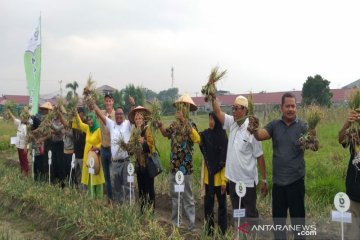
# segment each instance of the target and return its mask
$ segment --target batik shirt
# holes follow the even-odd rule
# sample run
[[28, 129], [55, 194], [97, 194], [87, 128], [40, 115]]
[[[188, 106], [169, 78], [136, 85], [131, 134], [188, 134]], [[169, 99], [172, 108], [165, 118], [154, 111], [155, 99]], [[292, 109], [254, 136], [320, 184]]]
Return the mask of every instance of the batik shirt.
[[171, 168], [171, 172], [175, 173], [178, 171], [182, 171], [184, 175], [193, 174], [193, 166], [192, 159], [193, 149], [194, 143], [200, 143], [200, 137], [198, 133], [195, 128], [195, 125], [191, 123], [189, 124], [183, 124], [178, 121], [174, 121], [166, 130], [171, 141], [171, 150], [170, 154]]

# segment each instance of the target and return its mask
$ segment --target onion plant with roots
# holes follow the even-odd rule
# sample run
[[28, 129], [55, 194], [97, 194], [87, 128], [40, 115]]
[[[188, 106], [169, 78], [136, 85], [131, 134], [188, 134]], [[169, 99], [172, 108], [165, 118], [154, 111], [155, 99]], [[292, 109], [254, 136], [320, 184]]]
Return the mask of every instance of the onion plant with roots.
[[[360, 123], [359, 121], [355, 121], [350, 124], [350, 127], [346, 130], [344, 143], [348, 144], [352, 143], [354, 147], [360, 145]], [[360, 112], [360, 88], [355, 88], [350, 95], [349, 102], [349, 107], [354, 111], [359, 114]]]
[[217, 90], [215, 83], [224, 78], [226, 74], [227, 71], [226, 70], [222, 71], [219, 71], [219, 67], [217, 66], [211, 70], [207, 84], [202, 87], [201, 91], [202, 93], [205, 97], [205, 102], [211, 101], [215, 98]]
[[324, 114], [322, 110], [319, 106], [315, 105], [311, 105], [307, 107], [306, 107], [304, 112], [306, 120], [308, 124], [308, 131], [303, 135], [299, 138], [299, 142], [304, 150], [307, 149], [314, 151], [317, 151], [319, 147], [319, 141], [316, 135], [316, 127], [320, 121], [324, 116]]

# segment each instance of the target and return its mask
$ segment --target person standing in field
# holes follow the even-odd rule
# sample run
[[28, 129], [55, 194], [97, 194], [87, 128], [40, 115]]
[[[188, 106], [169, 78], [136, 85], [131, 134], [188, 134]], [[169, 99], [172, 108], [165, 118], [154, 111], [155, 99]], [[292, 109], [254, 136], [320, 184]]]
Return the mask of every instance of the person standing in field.
[[[48, 170], [49, 166], [48, 161], [48, 152], [51, 146], [50, 140], [46, 135], [37, 139], [33, 140], [31, 148], [35, 150], [35, 154], [34, 171], [34, 180], [42, 180], [47, 181], [48, 177]], [[39, 107], [39, 113], [32, 117], [33, 124], [32, 125], [31, 131], [34, 132], [38, 131], [42, 121], [45, 119], [49, 112], [53, 110], [53, 106], [50, 102], [46, 102]]]
[[[103, 170], [104, 170], [106, 191], [108, 200], [109, 201], [113, 200], [112, 188], [110, 171], [111, 161], [111, 142], [110, 133], [108, 129], [106, 127], [104, 122], [100, 119], [99, 122], [100, 122], [101, 136], [101, 150], [100, 150], [102, 162]], [[113, 107], [114, 100], [112, 95], [111, 92], [107, 91], [104, 96], [104, 100], [105, 110], [101, 111], [103, 116], [110, 119], [114, 121], [115, 119], [115, 111]]]
[[92, 151], [96, 153], [99, 159], [101, 158], [100, 154], [101, 138], [101, 134], [99, 124], [94, 113], [91, 112], [87, 114], [86, 123], [83, 123], [78, 113], [72, 123], [72, 127], [80, 130], [86, 134], [86, 140], [84, 154], [84, 160], [83, 164], [82, 173], [81, 183], [88, 186], [88, 193], [93, 197], [99, 199], [103, 199], [103, 185], [105, 181], [102, 165], [100, 163], [100, 169], [98, 174], [94, 174], [91, 181], [89, 174], [89, 169], [87, 163], [89, 152]]
[[[292, 225], [296, 225], [305, 226], [305, 205], [304, 203], [305, 189], [304, 179], [305, 173], [304, 151], [298, 139], [306, 133], [308, 129], [308, 125], [297, 117], [297, 106], [295, 96], [291, 93], [284, 93], [281, 99], [281, 109], [282, 115], [280, 119], [274, 120], [267, 124], [264, 128], [258, 129], [254, 129], [253, 133], [256, 139], [260, 141], [266, 140], [271, 138], [273, 145], [273, 178], [272, 201], [272, 213], [274, 224], [283, 226], [286, 225], [287, 212], [289, 211]], [[286, 231], [274, 231], [275, 239], [286, 239]], [[294, 231], [294, 239], [301, 239], [305, 237]]]
[[205, 185], [204, 209], [206, 225], [206, 230], [208, 235], [213, 235], [214, 231], [214, 201], [216, 196], [218, 204], [218, 222], [222, 234], [225, 234], [227, 227], [227, 215], [226, 192], [226, 188], [227, 180], [225, 176], [225, 170], [227, 146], [228, 142], [226, 132], [222, 127], [222, 125], [214, 113], [213, 111], [209, 115], [209, 128], [200, 133], [201, 139], [200, 149], [204, 157], [205, 162], [203, 170], [204, 172], [204, 177], [203, 181]]
[[258, 173], [257, 166], [258, 164], [261, 174], [261, 194], [266, 197], [267, 191], [266, 168], [261, 144], [247, 129], [249, 124], [248, 111], [248, 100], [243, 96], [237, 96], [232, 107], [232, 116], [221, 111], [220, 105], [214, 96], [212, 99], [212, 104], [214, 112], [224, 129], [229, 131], [229, 140], [227, 150], [225, 171], [225, 175], [229, 182], [229, 187], [230, 197], [233, 209], [239, 209], [239, 199], [235, 187], [237, 182], [242, 181], [246, 187], [246, 193], [241, 202], [241, 208], [245, 208], [245, 218], [249, 221], [257, 221], [259, 214], [256, 205], [257, 195], [256, 190], [256, 186], [258, 183]]
[[360, 114], [355, 111], [350, 111], [346, 121], [341, 129], [338, 134], [339, 142], [344, 148], [349, 147], [350, 155], [350, 160], [349, 160], [346, 178], [346, 193], [350, 199], [350, 209], [348, 210], [352, 215], [352, 223], [345, 223], [345, 238], [350, 240], [351, 239], [358, 239], [360, 236], [360, 143], [355, 141], [351, 141], [346, 135], [346, 131], [348, 130], [352, 123], [356, 122], [356, 121], [360, 122]]
[[[125, 144], [128, 144], [130, 138], [131, 130], [131, 125], [129, 121], [125, 117], [123, 109], [119, 107], [115, 109], [115, 121], [107, 117], [105, 117], [101, 111], [95, 103], [91, 103], [94, 104], [90, 108], [95, 110], [96, 115], [101, 120], [108, 130], [110, 134], [111, 148], [112, 165], [113, 181], [113, 200], [119, 203], [124, 203], [130, 196], [130, 190], [132, 195], [133, 195], [134, 190], [132, 186], [131, 190], [127, 180], [127, 167], [130, 162], [128, 153], [125, 149], [121, 147], [119, 143], [122, 142]], [[131, 106], [134, 107], [134, 98], [129, 99]]]
[[27, 156], [27, 143], [26, 139], [27, 135], [27, 124], [29, 120], [30, 114], [29, 114], [27, 109], [24, 109], [22, 113], [21, 115], [20, 113], [20, 119], [17, 119], [9, 109], [8, 112], [14, 123], [17, 128], [16, 142], [15, 144], [17, 148], [20, 165], [21, 172], [22, 172], [24, 176], [28, 176], [29, 170], [29, 164]]
[[[75, 164], [75, 174], [74, 179], [75, 177], [75, 183], [76, 187], [82, 191], [84, 185], [81, 184], [81, 174], [82, 169], [84, 152], [86, 135], [85, 133], [78, 129], [73, 129], [74, 147], [75, 159], [76, 163]], [[78, 107], [77, 110], [78, 113], [80, 118], [84, 123], [85, 121], [84, 114], [84, 110], [82, 107]]]
[[189, 112], [198, 110], [190, 96], [186, 95], [182, 95], [174, 104], [176, 111], [176, 120], [172, 122], [168, 128], [165, 128], [161, 122], [158, 123], [159, 128], [163, 136], [168, 138], [171, 140], [170, 145], [171, 149], [170, 158], [170, 164], [171, 172], [169, 175], [169, 180], [170, 192], [172, 200], [172, 209], [171, 220], [173, 224], [177, 225], [178, 194], [174, 191], [175, 179], [175, 175], [177, 171], [181, 171], [184, 175], [184, 182], [185, 188], [182, 194], [182, 201], [184, 210], [189, 221], [188, 229], [191, 231], [195, 228], [195, 206], [192, 188], [193, 159], [192, 159], [194, 143], [200, 143], [200, 137], [196, 129], [196, 125], [189, 119]]
[[150, 112], [148, 109], [141, 106], [138, 106], [129, 112], [128, 119], [134, 126], [131, 131], [131, 134], [129, 142], [128, 147], [129, 154], [134, 155], [136, 159], [135, 165], [137, 178], [140, 205], [141, 207], [141, 212], [143, 212], [145, 206], [149, 206], [153, 212], [155, 208], [155, 198], [154, 177], [150, 177], [147, 170], [147, 166], [148, 158], [156, 151], [155, 148], [154, 140], [151, 129], [146, 124], [146, 118]]

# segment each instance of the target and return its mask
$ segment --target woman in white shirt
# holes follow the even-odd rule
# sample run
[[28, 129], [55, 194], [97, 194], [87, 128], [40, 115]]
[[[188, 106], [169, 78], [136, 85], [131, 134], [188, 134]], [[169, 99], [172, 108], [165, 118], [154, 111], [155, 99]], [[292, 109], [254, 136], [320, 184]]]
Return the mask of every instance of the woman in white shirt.
[[27, 157], [27, 145], [26, 141], [27, 129], [27, 125], [29, 114], [25, 108], [24, 111], [21, 115], [20, 113], [20, 119], [15, 118], [15, 116], [11, 113], [10, 109], [8, 112], [17, 128], [17, 135], [16, 146], [18, 151], [18, 155], [21, 169], [21, 172], [26, 176], [28, 176], [29, 170], [29, 165]]

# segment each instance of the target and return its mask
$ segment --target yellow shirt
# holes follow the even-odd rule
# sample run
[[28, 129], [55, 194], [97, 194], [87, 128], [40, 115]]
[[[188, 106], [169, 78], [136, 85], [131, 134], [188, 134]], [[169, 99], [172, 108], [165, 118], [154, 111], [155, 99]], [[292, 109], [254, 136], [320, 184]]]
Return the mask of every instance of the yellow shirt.
[[[77, 120], [72, 122], [72, 128], [75, 128], [81, 130], [81, 131], [86, 133], [86, 140], [84, 152], [82, 171], [81, 183], [85, 185], [90, 185], [89, 171], [87, 166], [86, 165], [88, 153], [91, 149], [93, 147], [100, 148], [101, 144], [101, 132], [100, 128], [96, 129], [93, 133], [90, 132], [90, 128], [88, 124], [83, 123], [81, 119], [77, 113], [76, 119], [77, 117]], [[106, 183], [105, 182], [104, 174], [103, 171], [102, 164], [100, 164], [100, 169], [99, 174], [95, 175], [93, 175], [92, 181], [92, 185], [97, 185]], [[101, 163], [101, 159], [99, 155], [99, 159]]]
[[[221, 170], [214, 175], [214, 186], [217, 186], [226, 185], [227, 181], [226, 177], [225, 176], [225, 168], [224, 166]], [[208, 184], [209, 183], [208, 176], [208, 169], [205, 163], [204, 165], [204, 184]]]

